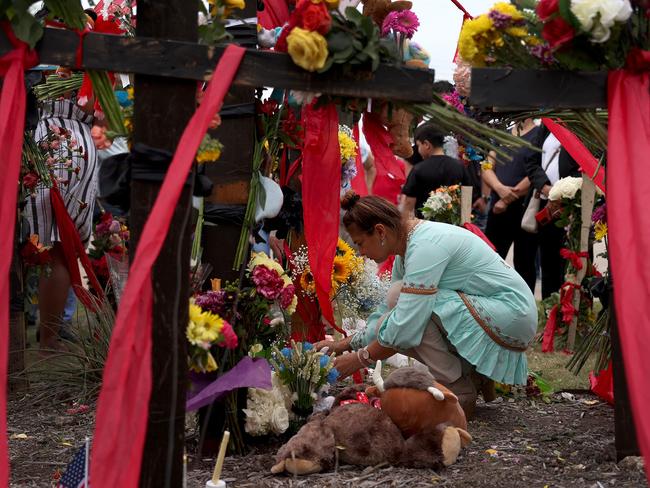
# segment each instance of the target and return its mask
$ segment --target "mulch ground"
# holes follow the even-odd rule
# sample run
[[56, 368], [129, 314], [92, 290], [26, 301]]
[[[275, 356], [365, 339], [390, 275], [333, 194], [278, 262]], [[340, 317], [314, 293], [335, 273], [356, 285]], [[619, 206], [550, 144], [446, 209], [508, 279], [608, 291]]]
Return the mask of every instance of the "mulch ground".
[[[387, 466], [368, 468], [341, 465], [337, 471], [307, 477], [273, 476], [270, 472], [277, 443], [255, 447], [248, 455], [226, 457], [223, 475], [229, 487], [253, 488], [278, 487], [404, 487], [415, 488], [428, 486], [481, 487], [573, 487], [647, 487], [641, 458], [627, 458], [617, 464], [615, 455], [613, 408], [588, 394], [553, 394], [550, 403], [528, 398], [506, 399], [488, 404], [479, 403], [475, 419], [471, 421], [468, 428], [475, 441], [465, 449], [456, 464], [439, 473], [429, 470], [404, 469]], [[13, 487], [46, 487], [52, 484], [87, 436], [92, 434], [94, 411], [69, 406], [49, 407], [27, 407], [29, 401], [13, 396], [8, 405], [8, 425]], [[201, 459], [193, 456], [190, 444], [187, 488], [203, 487], [211, 475], [215, 459]]]

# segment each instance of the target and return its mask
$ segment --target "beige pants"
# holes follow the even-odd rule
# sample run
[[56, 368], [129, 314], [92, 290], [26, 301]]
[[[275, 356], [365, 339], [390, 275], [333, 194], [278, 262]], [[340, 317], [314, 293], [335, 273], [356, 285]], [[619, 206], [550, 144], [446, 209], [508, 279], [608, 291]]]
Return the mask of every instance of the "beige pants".
[[436, 322], [437, 318], [434, 316], [427, 326], [423, 335], [421, 343], [416, 347], [403, 351], [404, 354], [417, 360], [424, 364], [438, 381], [445, 384], [454, 382], [462, 376], [463, 370], [461, 358], [457, 355], [453, 353], [447, 340], [442, 334], [440, 328]]

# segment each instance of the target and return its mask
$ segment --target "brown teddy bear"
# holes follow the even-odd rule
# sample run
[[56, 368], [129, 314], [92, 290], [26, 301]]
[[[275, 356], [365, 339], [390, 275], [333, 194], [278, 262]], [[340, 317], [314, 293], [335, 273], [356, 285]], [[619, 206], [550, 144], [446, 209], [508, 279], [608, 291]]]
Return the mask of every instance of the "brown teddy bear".
[[333, 468], [336, 462], [337, 450], [339, 463], [371, 466], [386, 462], [393, 465], [438, 469], [454, 463], [462, 447], [463, 439], [470, 436], [448, 423], [442, 423], [429, 432], [420, 432], [405, 440], [399, 429], [384, 411], [371, 405], [359, 386], [346, 388], [336, 399], [330, 413], [320, 413], [313, 415], [310, 419], [277, 453], [271, 472], [277, 474], [286, 471], [293, 474], [310, 474]]
[[424, 432], [432, 432], [440, 423], [447, 423], [457, 428], [464, 445], [471, 440], [471, 436], [466, 432], [467, 422], [465, 414], [455, 394], [436, 381], [432, 374], [427, 371], [413, 367], [405, 367], [394, 370], [384, 382], [381, 376], [381, 361], [377, 361], [373, 376], [374, 386], [365, 390], [369, 397], [380, 397], [382, 409], [400, 430], [405, 438]]

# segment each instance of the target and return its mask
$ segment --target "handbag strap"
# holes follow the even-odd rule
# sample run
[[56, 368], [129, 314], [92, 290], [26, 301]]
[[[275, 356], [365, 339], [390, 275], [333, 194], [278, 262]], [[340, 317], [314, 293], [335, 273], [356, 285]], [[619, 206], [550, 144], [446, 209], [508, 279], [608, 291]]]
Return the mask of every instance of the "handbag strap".
[[562, 148], [561, 144], [560, 146], [557, 147], [552, 155], [549, 159], [546, 165], [543, 169], [543, 170], [545, 174], [547, 170], [551, 163], [555, 158], [558, 154]]

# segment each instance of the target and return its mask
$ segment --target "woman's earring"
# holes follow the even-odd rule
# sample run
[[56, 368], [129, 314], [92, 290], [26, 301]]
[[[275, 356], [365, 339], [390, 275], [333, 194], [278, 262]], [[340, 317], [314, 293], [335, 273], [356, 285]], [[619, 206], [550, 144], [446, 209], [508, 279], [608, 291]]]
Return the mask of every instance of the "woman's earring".
[[385, 242], [384, 238], [381, 238], [380, 243], [381, 246], [383, 247], [385, 243]]

